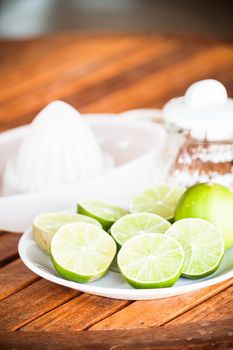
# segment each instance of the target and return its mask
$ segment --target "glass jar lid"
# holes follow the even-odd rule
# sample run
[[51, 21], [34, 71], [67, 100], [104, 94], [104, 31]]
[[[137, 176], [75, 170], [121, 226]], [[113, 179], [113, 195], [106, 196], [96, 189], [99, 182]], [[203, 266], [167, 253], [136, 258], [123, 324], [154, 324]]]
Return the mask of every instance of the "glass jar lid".
[[199, 81], [190, 86], [183, 97], [176, 98], [171, 100], [164, 106], [163, 110], [166, 126], [177, 130], [189, 130], [193, 138], [198, 139], [206, 139], [212, 141], [233, 140], [233, 99], [228, 98], [226, 90], [223, 84], [216, 80], [210, 79]]

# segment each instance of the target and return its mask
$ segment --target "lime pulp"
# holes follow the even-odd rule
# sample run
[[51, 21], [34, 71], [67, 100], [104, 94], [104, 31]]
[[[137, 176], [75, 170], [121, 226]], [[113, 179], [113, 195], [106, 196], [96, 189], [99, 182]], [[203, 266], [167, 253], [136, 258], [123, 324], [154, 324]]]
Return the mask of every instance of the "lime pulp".
[[178, 241], [164, 234], [141, 234], [133, 237], [126, 241], [120, 250], [118, 254], [117, 260], [120, 272], [129, 284], [135, 288], [156, 288], [169, 287], [175, 283], [181, 274], [184, 258], [184, 253], [182, 248]]
[[134, 214], [129, 214], [124, 216], [115, 222], [110, 229], [110, 233], [118, 244], [120, 247], [130, 238], [134, 236], [139, 234], [150, 233], [164, 233], [170, 226], [169, 222], [163, 218], [155, 214], [149, 213], [138, 213]]
[[116, 252], [116, 244], [111, 236], [98, 226], [86, 223], [72, 223], [64, 226], [59, 229], [54, 236], [51, 243], [51, 257], [55, 268], [61, 276], [67, 279], [82, 283], [92, 282], [100, 278], [105, 274], [113, 260]]
[[172, 219], [174, 216], [175, 208], [180, 198], [184, 192], [185, 188], [178, 186], [167, 184], [163, 184], [153, 187], [149, 188], [140, 193], [134, 197], [131, 203], [130, 208], [131, 213], [146, 212], [150, 212], [159, 215], [168, 220]]
[[165, 234], [179, 241], [184, 250], [185, 256], [184, 264], [182, 270], [182, 276], [188, 278], [201, 278], [209, 275], [216, 271], [220, 264], [224, 253], [224, 241], [221, 232], [214, 226], [205, 220], [192, 218], [176, 221], [167, 231]]

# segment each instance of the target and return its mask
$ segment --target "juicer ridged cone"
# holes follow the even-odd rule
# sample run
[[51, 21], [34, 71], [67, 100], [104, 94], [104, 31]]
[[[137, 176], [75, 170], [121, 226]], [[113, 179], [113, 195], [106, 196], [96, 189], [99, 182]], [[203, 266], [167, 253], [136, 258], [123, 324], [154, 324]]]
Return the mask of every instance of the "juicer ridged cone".
[[13, 187], [20, 192], [37, 191], [54, 188], [63, 185], [72, 184], [78, 181], [92, 177], [99, 174], [103, 171], [103, 156], [100, 148], [94, 135], [85, 121], [75, 109], [66, 103], [61, 101], [55, 101], [43, 109], [33, 121], [28, 134], [23, 141], [18, 152], [17, 156], [9, 161], [6, 167], [3, 180], [5, 187]]

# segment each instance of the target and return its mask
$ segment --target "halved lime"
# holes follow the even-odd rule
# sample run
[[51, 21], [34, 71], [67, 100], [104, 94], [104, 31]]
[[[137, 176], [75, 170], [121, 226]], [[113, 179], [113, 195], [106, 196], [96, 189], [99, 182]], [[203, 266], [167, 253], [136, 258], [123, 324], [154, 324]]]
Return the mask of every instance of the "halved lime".
[[143, 212], [150, 212], [161, 216], [167, 219], [172, 219], [174, 215], [176, 205], [181, 197], [185, 190], [183, 187], [166, 184], [162, 184], [154, 187], [149, 188], [140, 193], [134, 197], [132, 201], [130, 206], [130, 210], [132, 213]]
[[170, 223], [166, 220], [158, 215], [150, 213], [138, 213], [126, 215], [121, 218], [114, 223], [110, 229], [110, 233], [118, 244], [121, 246], [130, 238], [134, 236], [139, 234], [150, 233], [163, 233], [170, 227]]
[[105, 274], [111, 263], [116, 253], [116, 244], [111, 236], [98, 226], [86, 223], [71, 223], [73, 224], [68, 224], [60, 228], [55, 234], [51, 243], [51, 255], [54, 266], [58, 273], [63, 277], [67, 279], [82, 283], [92, 282], [100, 278]]
[[233, 247], [233, 193], [230, 189], [219, 184], [209, 183], [201, 183], [193, 186], [188, 189], [183, 195], [178, 204], [176, 208], [175, 215], [175, 221], [186, 218], [200, 218], [209, 221], [219, 229], [223, 235], [224, 240], [225, 244], [225, 250]]
[[117, 259], [120, 272], [131, 286], [135, 288], [156, 288], [169, 287], [175, 283], [180, 276], [184, 260], [184, 253], [182, 248], [178, 241], [164, 234], [157, 234], [151, 233], [149, 234], [145, 234], [134, 236], [125, 242], [119, 252]]
[[77, 209], [78, 213], [80, 213], [91, 217], [99, 221], [105, 230], [108, 230], [116, 220], [125, 215], [129, 212], [117, 206], [112, 205], [102, 201], [85, 197], [81, 198], [78, 204]]
[[205, 220], [199, 219], [190, 218], [176, 221], [165, 234], [176, 239], [179, 241], [183, 248], [185, 253], [185, 259], [182, 271], [182, 276], [193, 279], [207, 276], [213, 273], [219, 266], [224, 253], [224, 241], [221, 232], [214, 226]]
[[52, 238], [58, 229], [66, 224], [74, 222], [87, 222], [94, 225], [101, 226], [99, 222], [92, 218], [80, 214], [62, 213], [57, 212], [53, 213], [48, 213], [40, 214], [34, 219], [33, 224], [33, 235], [37, 243], [45, 252], [50, 253], [50, 246]]

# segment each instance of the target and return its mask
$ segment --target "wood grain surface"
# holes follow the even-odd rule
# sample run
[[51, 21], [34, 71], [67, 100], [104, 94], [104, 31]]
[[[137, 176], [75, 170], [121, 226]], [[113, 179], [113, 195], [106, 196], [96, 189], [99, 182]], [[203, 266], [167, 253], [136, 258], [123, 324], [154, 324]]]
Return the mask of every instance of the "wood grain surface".
[[20, 236], [16, 233], [9, 233], [1, 232], [0, 235], [0, 267], [1, 267], [15, 259], [18, 258], [18, 252], [17, 247]]
[[[105, 350], [109, 349], [113, 350], [147, 349], [145, 350], [170, 349], [174, 350], [193, 349], [200, 349], [204, 350], [215, 349], [219, 350], [228, 349], [232, 349], [233, 334], [232, 329], [232, 319], [228, 320], [222, 320], [220, 329], [218, 322], [209, 322], [205, 321], [175, 326], [161, 327], [147, 329], [127, 330], [94, 331], [90, 332], [81, 331], [71, 332], [15, 332], [14, 337], [11, 332], [0, 332], [0, 348], [5, 350], [14, 349], [24, 350], [27, 349], [41, 349], [58, 350], [65, 349], [72, 350], [79, 349], [83, 350], [90, 349]], [[40, 340], [38, 346], [38, 339]]]
[[[160, 107], [170, 98], [184, 94], [186, 88], [193, 82], [200, 79], [211, 78], [220, 79], [227, 88], [229, 95], [233, 95], [233, 45], [228, 42], [185, 37], [145, 35], [81, 35], [71, 34], [18, 41], [0, 40], [0, 132], [27, 123], [48, 103], [56, 99], [61, 99], [73, 105], [82, 113], [107, 112], [116, 113], [135, 108]], [[233, 280], [229, 280], [215, 286], [192, 293], [166, 299], [133, 302], [103, 298], [78, 292], [43, 280], [27, 269], [19, 259], [16, 247], [21, 234], [2, 232], [0, 236], [0, 349], [117, 349], [200, 349], [220, 349], [233, 348]]]

